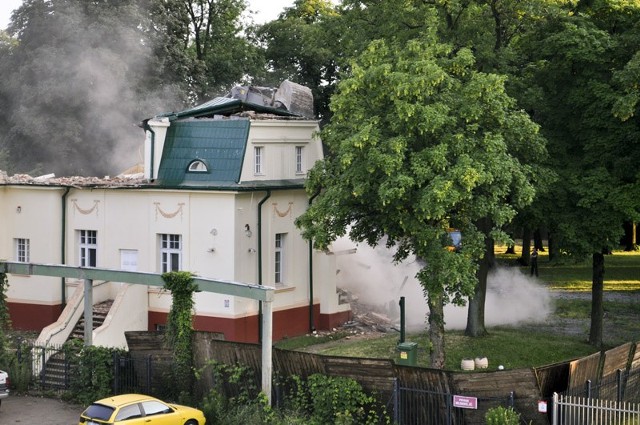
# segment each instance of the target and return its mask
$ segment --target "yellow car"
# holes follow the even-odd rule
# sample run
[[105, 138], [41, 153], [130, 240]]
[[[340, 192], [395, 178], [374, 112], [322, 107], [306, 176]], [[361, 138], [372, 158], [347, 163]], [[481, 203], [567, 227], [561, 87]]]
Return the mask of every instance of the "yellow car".
[[84, 410], [80, 416], [79, 425], [136, 425], [140, 424], [151, 425], [205, 425], [206, 420], [202, 411], [191, 407], [167, 403], [153, 397], [139, 394], [123, 394], [96, 401]]

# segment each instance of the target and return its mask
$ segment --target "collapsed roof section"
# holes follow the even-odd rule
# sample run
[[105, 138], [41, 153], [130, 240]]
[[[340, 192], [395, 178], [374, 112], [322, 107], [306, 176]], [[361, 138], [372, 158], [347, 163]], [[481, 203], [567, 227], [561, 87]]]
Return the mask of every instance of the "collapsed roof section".
[[219, 97], [194, 107], [178, 112], [173, 112], [160, 115], [157, 118], [167, 118], [171, 121], [190, 118], [210, 118], [216, 116], [227, 116], [244, 112], [250, 111], [284, 117], [310, 119], [314, 119], [313, 98], [311, 89], [285, 79], [277, 89], [273, 88], [252, 86], [235, 86], [226, 97]]

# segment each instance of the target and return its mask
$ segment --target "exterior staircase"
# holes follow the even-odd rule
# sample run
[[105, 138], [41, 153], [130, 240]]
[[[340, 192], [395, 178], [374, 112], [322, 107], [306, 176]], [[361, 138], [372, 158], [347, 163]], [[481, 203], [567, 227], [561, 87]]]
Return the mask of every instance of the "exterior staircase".
[[[48, 359], [45, 367], [40, 375], [40, 385], [45, 389], [68, 389], [69, 365], [66, 359], [66, 353], [58, 348]], [[108, 300], [93, 306], [93, 329], [97, 328], [103, 324], [113, 303], [113, 300]], [[84, 340], [84, 315], [82, 315], [76, 324], [67, 341], [74, 339]]]
[[[103, 324], [106, 318], [113, 303], [113, 300], [108, 300], [98, 304], [93, 305], [93, 328], [94, 330], [99, 327]], [[69, 339], [79, 339], [84, 340], [84, 329], [85, 319], [83, 314], [78, 321], [71, 334]]]

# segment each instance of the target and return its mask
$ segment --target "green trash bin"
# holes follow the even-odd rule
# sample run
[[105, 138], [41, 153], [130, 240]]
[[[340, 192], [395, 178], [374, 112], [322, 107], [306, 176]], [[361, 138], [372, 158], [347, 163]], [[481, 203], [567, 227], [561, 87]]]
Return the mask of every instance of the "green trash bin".
[[397, 345], [398, 357], [397, 364], [408, 366], [416, 366], [417, 362], [417, 348], [418, 344], [414, 342], [404, 342]]

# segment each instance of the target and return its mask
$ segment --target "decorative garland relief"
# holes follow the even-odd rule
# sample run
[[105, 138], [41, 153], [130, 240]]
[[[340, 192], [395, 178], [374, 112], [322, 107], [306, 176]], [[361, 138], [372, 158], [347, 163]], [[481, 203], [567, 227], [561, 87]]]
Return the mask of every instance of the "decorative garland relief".
[[272, 203], [274, 211], [279, 217], [283, 218], [291, 214], [292, 210], [293, 202], [289, 202], [289, 204], [288, 209], [283, 212], [278, 209], [277, 207], [277, 203]]
[[71, 199], [71, 200], [74, 210], [79, 212], [84, 215], [88, 215], [93, 213], [94, 211], [96, 212], [96, 216], [98, 216], [99, 210], [99, 205], [100, 201], [99, 200], [95, 200], [93, 201], [94, 203], [92, 207], [87, 209], [86, 208], [82, 208], [78, 205], [77, 200], [78, 199]]
[[179, 214], [180, 214], [180, 218], [182, 221], [183, 213], [183, 207], [186, 203], [178, 203], [178, 209], [173, 212], [167, 212], [163, 210], [160, 206], [160, 202], [154, 202], [156, 214], [155, 215], [156, 222], [158, 219], [158, 213], [164, 217], [165, 218], [170, 219], [174, 218]]

